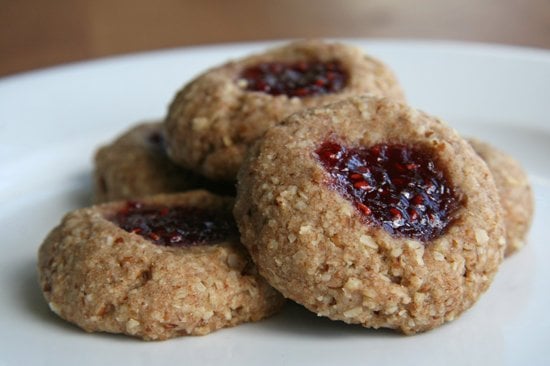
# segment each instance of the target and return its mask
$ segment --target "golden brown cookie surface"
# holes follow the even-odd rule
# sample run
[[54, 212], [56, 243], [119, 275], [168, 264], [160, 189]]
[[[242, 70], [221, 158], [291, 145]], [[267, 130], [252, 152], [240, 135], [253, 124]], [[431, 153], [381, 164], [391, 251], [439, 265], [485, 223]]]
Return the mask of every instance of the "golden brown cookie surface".
[[[438, 119], [388, 99], [357, 97], [339, 103], [295, 114], [269, 130], [252, 148], [239, 173], [237, 201], [234, 211], [243, 241], [264, 277], [287, 297], [299, 302], [315, 313], [334, 319], [376, 328], [383, 327], [398, 329], [409, 334], [427, 330], [454, 319], [471, 306], [489, 286], [502, 259], [505, 241], [501, 210], [494, 182], [486, 166], [464, 139]], [[404, 198], [396, 201], [382, 199], [368, 201], [365, 191], [383, 197]], [[332, 161], [342, 169], [332, 171], [325, 162]], [[385, 165], [391, 166], [386, 174], [378, 168]], [[417, 222], [421, 231], [419, 235], [414, 232]], [[371, 158], [382, 151], [387, 155]], [[347, 166], [338, 165], [345, 157]], [[381, 200], [386, 205], [376, 207]]]
[[162, 130], [162, 124], [158, 122], [140, 123], [131, 128], [110, 144], [102, 147], [95, 154], [94, 188], [94, 201], [97, 203], [122, 199], [129, 199], [153, 194], [179, 192], [197, 188], [199, 179], [196, 175], [185, 170], [170, 161], [166, 155]]
[[[202, 335], [218, 329], [264, 318], [276, 312], [282, 304], [283, 298], [258, 275], [246, 252], [241, 246], [231, 215], [232, 199], [215, 196], [204, 191], [194, 191], [183, 194], [151, 196], [132, 203], [120, 201], [69, 212], [45, 240], [39, 251], [38, 269], [41, 287], [52, 311], [87, 331], [98, 331], [127, 334], [149, 340], [159, 340], [184, 335]], [[180, 228], [174, 232], [172, 224]]]
[[168, 151], [173, 160], [185, 167], [212, 179], [233, 180], [248, 146], [268, 128], [292, 113], [310, 107], [322, 105], [356, 94], [369, 93], [403, 99], [403, 94], [392, 72], [381, 62], [365, 55], [360, 49], [342, 44], [317, 41], [300, 41], [222, 65], [205, 72], [183, 88], [172, 101], [165, 123], [168, 139]]
[[508, 256], [521, 249], [526, 244], [526, 237], [531, 224], [534, 212], [534, 201], [533, 192], [526, 173], [518, 162], [513, 158], [507, 154], [495, 148], [489, 144], [473, 138], [467, 140], [486, 163], [490, 170], [494, 178], [497, 189], [499, 193], [501, 205], [504, 212], [504, 218], [506, 229], [506, 239], [507, 243], [506, 248], [505, 255]]
[[94, 176], [94, 202], [98, 203], [116, 200], [136, 198], [154, 194], [182, 192], [194, 189], [206, 189], [217, 194], [234, 195], [234, 184], [230, 182], [219, 182], [208, 180], [180, 167], [171, 161], [166, 153], [165, 140], [161, 122], [150, 122], [139, 124], [131, 128], [110, 144], [102, 147], [96, 153], [94, 161], [95, 165]]

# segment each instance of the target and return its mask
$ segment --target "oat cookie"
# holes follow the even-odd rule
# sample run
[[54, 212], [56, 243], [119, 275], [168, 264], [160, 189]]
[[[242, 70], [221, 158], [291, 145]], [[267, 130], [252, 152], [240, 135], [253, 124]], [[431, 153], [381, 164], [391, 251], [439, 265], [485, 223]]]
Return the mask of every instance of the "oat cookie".
[[234, 189], [233, 183], [210, 181], [180, 167], [172, 162], [168, 157], [165, 150], [165, 141], [161, 122], [147, 122], [138, 124], [127, 131], [110, 144], [102, 147], [96, 153], [94, 161], [95, 167], [93, 185], [94, 201], [98, 203], [116, 200], [129, 199], [160, 193], [168, 193], [181, 192], [198, 188], [204, 188], [216, 193], [233, 195]]
[[489, 144], [473, 138], [468, 138], [468, 141], [481, 158], [485, 161], [491, 172], [494, 178], [497, 189], [499, 193], [501, 205], [503, 209], [507, 243], [506, 247], [505, 256], [509, 256], [523, 247], [526, 242], [526, 237], [530, 227], [534, 212], [534, 201], [533, 192], [526, 173], [518, 162], [513, 158], [507, 154], [497, 149]]
[[239, 242], [237, 230], [231, 215], [233, 199], [213, 195], [205, 191], [193, 191], [180, 194], [152, 196], [131, 202], [119, 201], [77, 210], [66, 215], [59, 226], [52, 230], [39, 250], [38, 267], [40, 284], [51, 311], [89, 332], [96, 331], [127, 334], [149, 340], [160, 340], [183, 335], [203, 335], [218, 329], [264, 318], [276, 312], [282, 306], [283, 298], [259, 276], [248, 255]]
[[398, 329], [407, 334], [428, 330], [455, 318], [471, 306], [489, 286], [502, 259], [505, 245], [503, 222], [496, 187], [488, 168], [465, 140], [443, 122], [438, 119], [394, 101], [365, 96], [294, 114], [269, 130], [251, 149], [238, 175], [237, 199], [234, 213], [244, 243], [263, 276], [284, 295], [322, 316], [375, 328], [383, 327]]
[[98, 203], [120, 199], [129, 199], [159, 193], [169, 193], [188, 190], [198, 186], [198, 176], [183, 169], [170, 161], [165, 151], [162, 124], [158, 122], [149, 122], [140, 124], [131, 128], [110, 144], [102, 147], [95, 154], [94, 188], [94, 201]]
[[357, 94], [369, 93], [403, 99], [402, 91], [390, 69], [378, 60], [364, 54], [360, 49], [346, 45], [312, 40], [296, 42], [219, 66], [204, 73], [185, 86], [175, 97], [170, 106], [165, 122], [168, 139], [168, 151], [173, 160], [179, 164], [212, 179], [233, 180], [248, 146], [268, 128], [292, 113], [308, 107], [319, 106]]

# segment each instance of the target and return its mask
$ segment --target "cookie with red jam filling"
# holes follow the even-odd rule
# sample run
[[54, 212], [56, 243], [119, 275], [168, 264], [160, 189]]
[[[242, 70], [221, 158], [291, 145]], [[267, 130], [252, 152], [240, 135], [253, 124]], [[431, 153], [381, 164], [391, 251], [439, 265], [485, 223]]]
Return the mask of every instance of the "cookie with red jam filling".
[[502, 260], [505, 244], [503, 221], [498, 194], [491, 173], [469, 144], [441, 120], [390, 99], [364, 96], [355, 97], [327, 106], [296, 113], [270, 129], [252, 147], [239, 172], [236, 203], [234, 214], [240, 230], [242, 243], [247, 247], [261, 274], [282, 294], [321, 316], [374, 328], [392, 328], [408, 334], [426, 331], [454, 319], [473, 305], [490, 284]]
[[391, 70], [381, 62], [365, 54], [358, 48], [348, 45], [311, 40], [295, 42], [213, 68], [194, 79], [178, 92], [171, 104], [165, 122], [169, 154], [174, 162], [214, 180], [234, 180], [247, 148], [270, 127], [289, 115], [302, 109], [327, 104], [354, 95], [366, 93], [403, 99], [403, 93]]
[[239, 241], [239, 234], [231, 213], [233, 199], [214, 195], [204, 191], [192, 191], [180, 194], [151, 196], [134, 201], [118, 201], [77, 210], [67, 214], [59, 225], [51, 231], [39, 250], [38, 265], [40, 285], [51, 310], [64, 319], [77, 325], [88, 332], [122, 333], [148, 340], [159, 340], [186, 335], [203, 335], [221, 328], [262, 319], [275, 313], [283, 305], [283, 298], [258, 275], [254, 265]]

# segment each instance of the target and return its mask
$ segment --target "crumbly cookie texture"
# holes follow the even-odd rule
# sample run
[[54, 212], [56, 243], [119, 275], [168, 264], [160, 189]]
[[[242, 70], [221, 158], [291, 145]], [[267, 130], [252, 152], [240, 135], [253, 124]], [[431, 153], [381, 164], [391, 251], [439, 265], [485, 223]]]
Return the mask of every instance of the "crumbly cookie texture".
[[[66, 215], [59, 226], [52, 230], [39, 249], [38, 270], [41, 288], [51, 310], [64, 319], [90, 332], [98, 331], [125, 334], [149, 340], [160, 340], [183, 335], [203, 335], [218, 329], [264, 318], [274, 313], [282, 306], [283, 298], [260, 277], [249, 257], [236, 237], [218, 243], [183, 247], [173, 247], [157, 245], [137, 234], [125, 231], [107, 218], [125, 206], [126, 202], [114, 202], [77, 210]], [[216, 209], [230, 214], [234, 200], [213, 195], [204, 191], [194, 191], [182, 194], [150, 196], [139, 201], [143, 203], [171, 207], [182, 205], [188, 207]]]
[[[452, 320], [471, 307], [490, 284], [502, 260], [505, 246], [504, 230], [500, 204], [494, 181], [487, 167], [468, 143], [442, 121], [392, 100], [363, 96], [295, 114], [269, 130], [251, 149], [238, 175], [237, 201], [234, 212], [241, 234], [241, 239], [264, 277], [285, 296], [301, 304], [321, 316], [374, 328], [384, 327], [398, 329], [407, 334], [425, 331]], [[389, 234], [381, 227], [366, 223], [362, 214], [350, 201], [331, 187], [331, 179], [314, 153], [325, 140], [336, 140], [348, 146], [369, 146], [386, 143], [420, 146], [431, 152], [447, 174], [461, 200], [454, 219], [443, 235], [426, 242]]]
[[525, 245], [527, 236], [532, 220], [534, 213], [534, 201], [533, 192], [526, 173], [518, 162], [513, 158], [507, 154], [497, 149], [489, 144], [473, 138], [468, 138], [468, 141], [481, 158], [485, 161], [491, 172], [494, 178], [497, 189], [499, 193], [501, 205], [503, 209], [507, 243], [506, 247], [505, 256], [508, 256], [518, 251]]
[[93, 185], [94, 199], [96, 203], [140, 197], [160, 193], [169, 193], [185, 191], [199, 187], [199, 179], [197, 175], [183, 169], [171, 161], [168, 157], [165, 150], [162, 126], [161, 122], [148, 122], [139, 124], [131, 128], [110, 144], [102, 147], [96, 153], [94, 161], [95, 165]]
[[[176, 163], [212, 179], [220, 180], [234, 180], [248, 146], [269, 128], [288, 115], [302, 109], [327, 104], [357, 94], [369, 93], [403, 99], [403, 93], [391, 70], [381, 62], [363, 53], [360, 49], [347, 45], [311, 40], [313, 41], [301, 41], [228, 63], [210, 70], [197, 77], [178, 92], [170, 106], [165, 122], [168, 139], [168, 153]], [[348, 76], [346, 86], [338, 92], [306, 97], [289, 97], [284, 94], [275, 96], [264, 92], [247, 90], [247, 82], [241, 76], [242, 71], [253, 66], [271, 62], [290, 63], [313, 61], [327, 62], [337, 60], [346, 71]]]

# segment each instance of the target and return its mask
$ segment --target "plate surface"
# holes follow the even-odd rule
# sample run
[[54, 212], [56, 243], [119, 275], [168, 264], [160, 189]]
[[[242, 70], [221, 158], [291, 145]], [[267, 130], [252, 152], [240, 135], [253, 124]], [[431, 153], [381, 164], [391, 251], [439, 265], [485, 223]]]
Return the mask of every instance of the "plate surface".
[[520, 160], [529, 173], [536, 195], [536, 214], [527, 248], [504, 262], [492, 286], [476, 305], [457, 320], [425, 334], [407, 337], [387, 331], [376, 331], [319, 318], [296, 305], [290, 305], [280, 314], [268, 320], [219, 331], [204, 337], [185, 337], [162, 342], [142, 342], [128, 337], [104, 334], [88, 334], [56, 317], [47, 307], [36, 280], [36, 252], [44, 237], [66, 211], [89, 204], [91, 160], [95, 148], [138, 121], [162, 117], [175, 91], [196, 74], [213, 65], [273, 45], [264, 43], [189, 48], [115, 58], [56, 68], [0, 79], [0, 219], [2, 234], [0, 262], [0, 282], [3, 296], [0, 302], [0, 365], [46, 364], [51, 365], [173, 365], [178, 363], [205, 365], [355, 364], [436, 365], [550, 365], [550, 318], [546, 312], [550, 307], [550, 247], [547, 243], [550, 232], [550, 115], [550, 51], [493, 46], [438, 42], [349, 40], [389, 64], [396, 72], [412, 105], [442, 117], [462, 133], [489, 141]]

